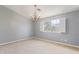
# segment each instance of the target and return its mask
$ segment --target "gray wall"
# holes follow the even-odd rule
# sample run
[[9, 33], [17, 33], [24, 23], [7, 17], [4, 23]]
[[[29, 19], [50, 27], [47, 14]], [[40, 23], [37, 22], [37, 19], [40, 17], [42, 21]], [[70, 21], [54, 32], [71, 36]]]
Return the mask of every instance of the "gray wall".
[[36, 37], [47, 38], [50, 40], [61, 42], [70, 44], [77, 45], [79, 46], [79, 11], [77, 10], [78, 11], [74, 11], [72, 12], [59, 15], [49, 17], [41, 19], [41, 21], [45, 20], [52, 19], [52, 17], [58, 17], [62, 16], [66, 17], [66, 33], [60, 34], [47, 32], [40, 32], [40, 27], [39, 29], [40, 23], [40, 22], [39, 20], [36, 24], [36, 28], [35, 31], [36, 29], [35, 35]]
[[33, 28], [33, 22], [29, 19], [25, 18], [24, 16], [20, 15], [17, 13], [5, 7], [1, 6], [0, 7], [0, 44], [3, 43], [4, 43], [17, 40], [25, 38], [30, 37], [33, 35], [33, 31], [32, 26]]

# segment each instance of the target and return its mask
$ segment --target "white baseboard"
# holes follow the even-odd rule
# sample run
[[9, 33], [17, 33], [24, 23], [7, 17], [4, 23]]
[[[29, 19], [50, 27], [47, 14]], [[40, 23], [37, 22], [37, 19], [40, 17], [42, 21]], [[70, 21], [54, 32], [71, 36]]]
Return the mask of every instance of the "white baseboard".
[[21, 41], [26, 40], [33, 39], [35, 39], [38, 40], [36, 39], [49, 42], [59, 44], [72, 47], [79, 48], [79, 46], [74, 45], [70, 44], [68, 44], [64, 43], [51, 40], [42, 38], [34, 37], [30, 37], [26, 38], [17, 40], [4, 43], [1, 43], [0, 46], [3, 45], [9, 44]]
[[35, 39], [39, 39], [40, 40], [49, 42], [59, 44], [66, 46], [67, 46], [75, 48], [79, 48], [79, 46], [74, 45], [65, 43], [55, 41], [47, 39], [35, 37]]
[[30, 39], [33, 39], [33, 37], [27, 37], [29, 38], [25, 38], [12, 41], [4, 43], [1, 43], [0, 46], [3, 45], [5, 45], [17, 42]]

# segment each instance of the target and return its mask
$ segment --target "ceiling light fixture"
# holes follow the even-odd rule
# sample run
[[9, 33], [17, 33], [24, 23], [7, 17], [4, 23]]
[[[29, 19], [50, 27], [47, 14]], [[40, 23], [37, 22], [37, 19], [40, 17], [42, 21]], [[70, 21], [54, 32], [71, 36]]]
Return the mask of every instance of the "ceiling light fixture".
[[34, 22], [37, 22], [40, 18], [39, 12], [42, 11], [36, 6], [38, 5], [34, 5], [34, 9], [32, 18]]

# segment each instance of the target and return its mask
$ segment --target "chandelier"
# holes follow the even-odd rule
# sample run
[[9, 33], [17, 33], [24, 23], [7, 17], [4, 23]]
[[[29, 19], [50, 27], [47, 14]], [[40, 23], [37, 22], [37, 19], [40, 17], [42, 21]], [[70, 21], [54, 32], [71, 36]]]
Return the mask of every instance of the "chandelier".
[[34, 5], [34, 9], [32, 17], [33, 21], [36, 22], [40, 19], [40, 14], [39, 16], [40, 9], [36, 6], [38, 5]]

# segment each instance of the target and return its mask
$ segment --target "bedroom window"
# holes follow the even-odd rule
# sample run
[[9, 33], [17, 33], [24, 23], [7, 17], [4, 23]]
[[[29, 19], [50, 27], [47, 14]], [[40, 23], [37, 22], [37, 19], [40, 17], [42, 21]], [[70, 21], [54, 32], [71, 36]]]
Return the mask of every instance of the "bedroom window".
[[65, 18], [55, 18], [57, 19], [48, 20], [44, 20], [40, 22], [40, 31], [43, 32], [47, 32], [60, 33], [65, 32]]

